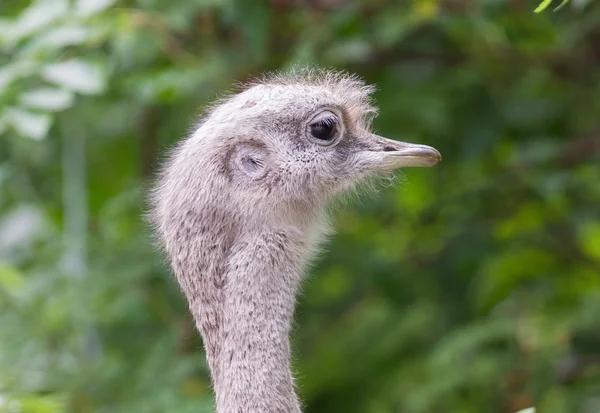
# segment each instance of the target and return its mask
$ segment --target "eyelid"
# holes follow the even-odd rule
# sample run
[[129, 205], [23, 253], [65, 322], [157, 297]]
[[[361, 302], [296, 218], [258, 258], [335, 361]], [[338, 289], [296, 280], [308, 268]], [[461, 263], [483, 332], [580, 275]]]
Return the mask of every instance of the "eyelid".
[[310, 124], [314, 124], [326, 119], [333, 118], [334, 118], [337, 123], [340, 119], [340, 116], [333, 112], [329, 110], [324, 110], [324, 111], [320, 113], [310, 121]]
[[310, 124], [311, 125], [322, 124], [326, 124], [327, 126], [331, 126], [339, 121], [339, 117], [333, 114], [331, 116], [325, 117], [315, 121]]

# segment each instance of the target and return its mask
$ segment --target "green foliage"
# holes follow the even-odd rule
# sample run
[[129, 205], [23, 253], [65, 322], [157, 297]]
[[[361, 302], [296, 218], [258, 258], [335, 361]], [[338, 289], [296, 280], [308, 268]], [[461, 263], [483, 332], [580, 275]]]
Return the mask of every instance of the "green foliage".
[[[543, 0], [540, 4], [534, 11], [535, 13], [539, 13], [545, 10], [552, 2], [552, 0]], [[559, 10], [561, 8], [566, 5], [569, 1], [570, 0], [562, 0], [562, 2], [553, 10], [555, 11]]]
[[207, 366], [185, 304], [143, 223], [144, 193], [165, 150], [188, 131], [199, 109], [236, 81], [294, 64], [317, 64], [355, 71], [379, 87], [375, 97], [382, 111], [374, 126], [381, 135], [434, 145], [445, 157], [436, 168], [406, 170], [399, 186], [383, 187], [378, 197], [364, 197], [335, 216], [339, 231], [312, 272], [297, 311], [297, 328], [293, 334], [299, 390], [309, 412], [513, 412], [533, 406], [550, 413], [597, 412], [600, 393], [600, 68], [598, 2], [572, 1], [568, 13], [530, 15], [535, 1], [422, 1], [404, 2], [340, 0], [234, 2], [226, 0], [12, 0], [0, 2], [0, 370], [0, 412], [211, 412], [213, 407]]

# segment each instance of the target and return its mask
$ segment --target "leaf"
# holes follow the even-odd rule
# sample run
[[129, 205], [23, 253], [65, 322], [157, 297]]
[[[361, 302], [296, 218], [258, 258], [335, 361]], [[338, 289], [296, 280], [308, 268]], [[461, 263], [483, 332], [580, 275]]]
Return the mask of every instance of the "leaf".
[[570, 0], [563, 0], [560, 4], [560, 5], [555, 8], [554, 11], [557, 11], [564, 7], [569, 1]]
[[421, 0], [413, 2], [413, 10], [417, 16], [426, 19], [434, 18], [437, 14], [440, 7], [439, 0]]
[[106, 80], [100, 68], [85, 61], [76, 59], [59, 63], [49, 65], [42, 69], [42, 77], [51, 82], [77, 92], [84, 94], [97, 94], [102, 92], [106, 86]]
[[534, 11], [534, 13], [539, 13], [545, 10], [552, 2], [552, 0], [543, 0], [540, 4]]
[[513, 248], [502, 250], [482, 261], [481, 272], [475, 286], [477, 293], [477, 307], [482, 308], [489, 308], [497, 304], [519, 288], [551, 272], [557, 265], [557, 257], [545, 250], [531, 247], [525, 248]]
[[[545, 10], [552, 2], [552, 0], [544, 0], [534, 11], [535, 13], [539, 13]], [[554, 9], [555, 12], [559, 10], [565, 6], [569, 1], [570, 0], [562, 0], [562, 2], [555, 8]]]
[[21, 248], [32, 243], [32, 242], [40, 237], [47, 228], [41, 209], [37, 206], [22, 203], [21, 205], [15, 207], [4, 215], [0, 221], [0, 251], [4, 254], [15, 248]]
[[7, 35], [8, 42], [14, 44], [23, 38], [35, 33], [67, 14], [69, 7], [67, 0], [38, 0], [25, 10], [19, 17]]
[[21, 105], [31, 108], [40, 109], [51, 111], [60, 111], [68, 108], [72, 106], [74, 98], [73, 94], [70, 92], [62, 89], [48, 88], [40, 88], [23, 94], [20, 98]]
[[456, 330], [448, 335], [438, 343], [431, 353], [430, 359], [432, 364], [437, 370], [441, 369], [445, 366], [453, 366], [463, 360], [470, 354], [475, 354], [482, 348], [489, 343], [501, 341], [505, 341], [514, 335], [515, 324], [512, 320], [502, 319], [490, 319], [485, 322], [473, 323], [465, 327]]
[[1, 47], [4, 40], [6, 39], [7, 35], [11, 31], [13, 27], [13, 23], [8, 19], [4, 18], [0, 18], [0, 47]]
[[25, 283], [24, 279], [20, 272], [15, 268], [5, 263], [0, 262], [0, 288], [14, 295]]
[[600, 222], [588, 222], [581, 227], [579, 231], [579, 239], [582, 250], [591, 258], [600, 261]]
[[78, 0], [75, 5], [75, 14], [81, 17], [88, 17], [103, 11], [109, 8], [116, 0]]
[[4, 67], [0, 68], [0, 90], [4, 89], [10, 85], [14, 81], [19, 78], [24, 77], [34, 72], [35, 64], [31, 62], [25, 61], [17, 61], [17, 62], [10, 64], [5, 65]]
[[41, 36], [37, 36], [33, 41], [24, 46], [20, 52], [21, 54], [25, 54], [48, 48], [57, 49], [67, 46], [83, 44], [89, 37], [89, 29], [82, 27], [74, 26], [76, 27], [62, 27], [51, 30]]
[[65, 403], [64, 398], [60, 395], [48, 395], [40, 396], [36, 395], [34, 396], [27, 396], [19, 399], [21, 407], [21, 411], [29, 413], [58, 413], [65, 412]]
[[45, 138], [48, 132], [52, 122], [51, 116], [47, 114], [39, 114], [15, 108], [6, 108], [4, 118], [7, 123], [9, 123], [20, 134], [35, 140], [41, 140]]

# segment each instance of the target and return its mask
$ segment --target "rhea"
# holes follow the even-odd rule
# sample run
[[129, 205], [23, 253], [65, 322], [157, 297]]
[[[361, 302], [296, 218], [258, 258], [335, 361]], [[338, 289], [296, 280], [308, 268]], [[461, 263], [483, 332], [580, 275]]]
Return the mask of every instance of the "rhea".
[[433, 147], [386, 139], [371, 133], [371, 123], [377, 111], [370, 100], [374, 89], [355, 76], [332, 72], [310, 70], [294, 74], [270, 76], [246, 86], [244, 90], [217, 103], [208, 111], [193, 133], [179, 143], [166, 162], [153, 193], [152, 218], [173, 271], [186, 298], [205, 347], [218, 413], [300, 413], [301, 409], [291, 372], [289, 335], [295, 303], [305, 264], [330, 230], [327, 215], [331, 201], [362, 182], [402, 167], [435, 165], [442, 157]]

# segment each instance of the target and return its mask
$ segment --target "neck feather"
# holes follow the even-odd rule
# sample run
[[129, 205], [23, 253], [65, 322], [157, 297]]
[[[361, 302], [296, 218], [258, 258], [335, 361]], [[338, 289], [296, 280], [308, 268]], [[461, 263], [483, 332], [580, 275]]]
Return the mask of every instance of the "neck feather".
[[294, 390], [293, 379], [290, 368], [290, 353], [289, 334], [300, 277], [303, 254], [302, 243], [294, 232], [279, 231], [261, 231], [235, 244], [228, 261], [227, 278], [224, 297], [222, 330], [218, 346], [220, 350], [216, 363], [219, 376], [215, 378], [215, 388], [217, 395], [217, 412], [289, 413], [301, 412]]
[[[290, 367], [291, 363], [289, 337], [296, 297], [301, 279], [302, 265], [308, 257], [313, 238], [294, 227], [270, 229], [260, 228], [242, 231], [238, 228], [222, 228], [216, 231], [188, 222], [187, 229], [188, 242], [180, 243], [170, 253], [172, 265], [188, 301], [205, 346], [217, 402], [217, 413], [300, 413], [301, 409], [294, 388], [294, 382]], [[216, 222], [224, 222], [218, 217], [214, 217]]]

